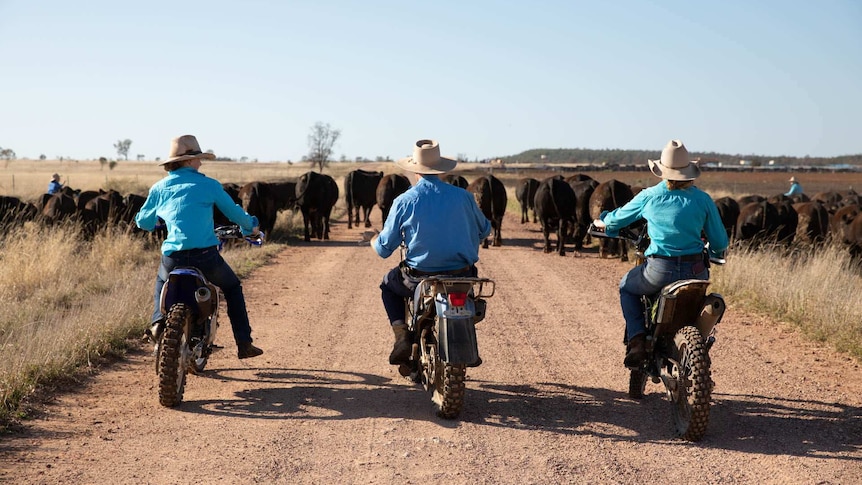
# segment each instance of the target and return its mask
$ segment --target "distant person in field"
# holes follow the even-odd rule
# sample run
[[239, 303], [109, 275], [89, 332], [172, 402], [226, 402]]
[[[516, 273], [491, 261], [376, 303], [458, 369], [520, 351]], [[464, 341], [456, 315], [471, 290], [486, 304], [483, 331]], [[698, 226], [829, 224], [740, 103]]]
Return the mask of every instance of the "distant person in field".
[[803, 189], [795, 177], [796, 176], [792, 176], [789, 180], [791, 184], [788, 192], [783, 195], [788, 196], [788, 197], [803, 193]]
[[51, 180], [48, 185], [47, 194], [54, 194], [58, 192], [62, 189], [64, 185], [60, 181], [60, 176], [58, 173], [54, 173]]

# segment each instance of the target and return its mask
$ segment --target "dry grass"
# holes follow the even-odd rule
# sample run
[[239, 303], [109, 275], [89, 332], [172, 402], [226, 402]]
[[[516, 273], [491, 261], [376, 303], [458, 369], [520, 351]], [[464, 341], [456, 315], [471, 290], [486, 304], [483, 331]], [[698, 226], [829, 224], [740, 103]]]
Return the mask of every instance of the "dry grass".
[[753, 251], [744, 249], [729, 252], [727, 265], [711, 269], [714, 288], [726, 298], [730, 307], [738, 306], [756, 311], [793, 324], [814, 340], [828, 343], [840, 351], [847, 352], [862, 362], [862, 278], [859, 267], [851, 264], [847, 251], [842, 248], [827, 246], [812, 252], [796, 252], [789, 256], [782, 250]]

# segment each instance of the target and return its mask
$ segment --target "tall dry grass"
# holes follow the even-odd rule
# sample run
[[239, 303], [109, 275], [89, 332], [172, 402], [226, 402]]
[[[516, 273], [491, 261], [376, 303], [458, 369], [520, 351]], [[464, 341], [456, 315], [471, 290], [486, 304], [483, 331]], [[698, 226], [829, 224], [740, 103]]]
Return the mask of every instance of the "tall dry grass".
[[[128, 344], [127, 339], [140, 337], [152, 313], [152, 291], [159, 255], [158, 247], [149, 247], [143, 239], [107, 229], [88, 241], [82, 240], [76, 226], [44, 227], [32, 222], [0, 238], [0, 426], [24, 412], [21, 403], [36, 387], [71, 374], [90, 363], [93, 357], [123, 351]], [[231, 248], [222, 254], [241, 277], [283, 248], [282, 244], [267, 244], [260, 248]], [[294, 232], [292, 219], [285, 216], [279, 231], [286, 233]]]
[[823, 342], [862, 361], [862, 278], [859, 266], [852, 263], [846, 248], [828, 245], [813, 251], [797, 251], [788, 256], [785, 249], [758, 250], [746, 249], [730, 249], [726, 266], [712, 268], [711, 275], [715, 290], [723, 295], [731, 308], [736, 306], [752, 310], [795, 325], [806, 335], [817, 341]]

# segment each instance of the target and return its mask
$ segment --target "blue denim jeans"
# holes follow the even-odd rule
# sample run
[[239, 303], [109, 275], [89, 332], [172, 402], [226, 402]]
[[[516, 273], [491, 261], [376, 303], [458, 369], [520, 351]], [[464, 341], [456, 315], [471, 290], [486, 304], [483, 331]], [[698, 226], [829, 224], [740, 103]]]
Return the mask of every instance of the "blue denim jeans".
[[646, 262], [630, 270], [622, 279], [619, 285], [621, 307], [626, 324], [626, 341], [646, 331], [644, 309], [640, 296], [647, 295], [655, 295], [665, 286], [676, 281], [687, 279], [709, 280], [709, 271], [702, 261], [687, 261], [683, 262], [649, 257]]
[[163, 318], [160, 308], [160, 297], [162, 289], [171, 271], [177, 267], [196, 267], [202, 272], [209, 282], [219, 287], [224, 295], [235, 342], [239, 344], [245, 342], [252, 342], [251, 331], [240, 280], [219, 253], [218, 248], [214, 246], [209, 248], [195, 249], [174, 252], [170, 256], [162, 255], [155, 283], [153, 322]]

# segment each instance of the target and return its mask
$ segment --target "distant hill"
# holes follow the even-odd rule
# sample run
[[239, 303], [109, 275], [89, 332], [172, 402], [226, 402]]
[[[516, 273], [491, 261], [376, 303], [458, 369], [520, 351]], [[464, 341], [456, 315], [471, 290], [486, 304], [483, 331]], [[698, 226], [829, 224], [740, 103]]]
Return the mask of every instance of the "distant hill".
[[[583, 164], [604, 165], [636, 165], [645, 163], [649, 159], [657, 160], [660, 156], [662, 151], [607, 149], [560, 149], [531, 149], [518, 154], [499, 158], [505, 163]], [[773, 165], [786, 166], [791, 167], [795, 166], [852, 165], [862, 166], [862, 154], [848, 155], [828, 158], [818, 157], [798, 157], [782, 156], [734, 155], [711, 152], [692, 152], [691, 156], [695, 159], [700, 159], [702, 163], [720, 163], [725, 166], [740, 164], [740, 160], [745, 160], [754, 166], [769, 165], [771, 160]]]

